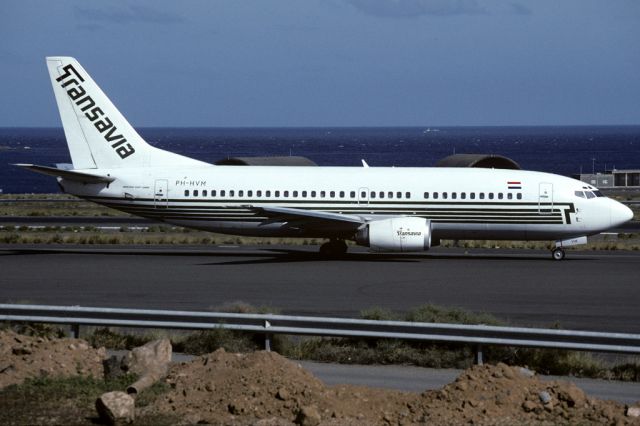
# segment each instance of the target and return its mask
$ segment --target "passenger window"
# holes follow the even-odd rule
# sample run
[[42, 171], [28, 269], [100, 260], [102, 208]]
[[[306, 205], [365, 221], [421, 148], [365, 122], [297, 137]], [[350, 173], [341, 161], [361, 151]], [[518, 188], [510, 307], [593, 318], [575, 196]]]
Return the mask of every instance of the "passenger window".
[[498, 193], [498, 199], [502, 200], [503, 198], [503, 193]]
[[330, 198], [335, 198], [335, 191], [330, 191]]
[[459, 195], [461, 195], [460, 198], [462, 199], [466, 199], [466, 194], [467, 193], [463, 192]]
[[451, 194], [451, 198], [453, 199], [457, 199], [457, 194], [458, 193], [454, 192]]
[[270, 190], [266, 190], [265, 193], [265, 197], [271, 197], [271, 192]]
[[429, 198], [429, 192], [424, 192], [424, 198], [427, 199]]
[[448, 196], [447, 192], [443, 192], [442, 197], [443, 199], [447, 199], [448, 197]]
[[197, 197], [199, 192], [197, 191], [199, 190], [194, 190], [193, 193], [193, 195]]
[[188, 197], [189, 195], [189, 190], [185, 190], [184, 193], [184, 195]]
[[517, 199], [520, 199], [518, 200], [522, 199], [522, 194], [520, 193], [517, 194]]
[[[256, 192], [256, 196], [259, 197], [263, 196], [262, 195], [262, 191], [261, 190], [257, 190]], [[222, 195], [224, 195], [223, 193]]]
[[225, 190], [221, 190], [220, 192], [220, 196], [223, 197], [224, 197], [226, 193]]
[[202, 195], [204, 196], [202, 197], [206, 197], [208, 192], [207, 190], [203, 190]]
[[211, 196], [214, 197], [216, 196], [216, 190], [211, 190]]
[[411, 197], [411, 193], [409, 192], [405, 192], [405, 197], [408, 199], [412, 198]]
[[370, 196], [370, 198], [374, 199], [376, 197], [376, 193], [373, 191], [371, 191]]
[[361, 198], [364, 199], [366, 198], [366, 193], [367, 192], [363, 191], [361, 193]]
[[433, 199], [438, 199], [439, 195], [438, 192], [434, 192], [433, 195]]
[[234, 190], [230, 190], [229, 192], [229, 196], [232, 197], [236, 194], [235, 193]]
[[238, 196], [241, 197], [245, 196], [244, 195], [244, 191], [243, 190], [239, 190], [238, 192]]
[[402, 193], [398, 191], [396, 194], [396, 198], [400, 198], [398, 199], [402, 198]]
[[379, 193], [379, 198], [383, 199], [384, 197], [384, 193], [385, 192], [381, 191]]
[[311, 197], [314, 198], [316, 197], [316, 191], [311, 191]]
[[305, 198], [307, 197], [307, 191], [302, 191], [302, 197]]
[[494, 193], [489, 193], [488, 196], [489, 199], [494, 199]]
[[253, 192], [252, 190], [248, 190], [247, 192], [247, 196], [249, 197], [253, 197]]
[[339, 193], [339, 197], [342, 198], [346, 197], [345, 196], [345, 192], [344, 191], [340, 191]]
[[280, 196], [280, 192], [281, 191], [278, 190], [274, 191], [274, 196], [277, 198], [281, 197]]
[[[587, 199], [595, 198], [595, 195], [590, 191], [586, 191], [584, 192], [585, 194]], [[194, 195], [198, 195], [197, 194], [197, 191], [194, 191], [196, 194]]]
[[350, 194], [350, 198], [354, 198], [356, 197], [356, 193], [355, 191], [351, 191]]
[[298, 196], [298, 191], [296, 191], [294, 190], [292, 194], [294, 198], [297, 198]]
[[485, 198], [485, 194], [481, 192], [480, 194], [479, 192], [479, 199], [483, 199]]
[[324, 191], [320, 191], [320, 196], [321, 198], [325, 198], [326, 196], [326, 192]]
[[512, 193], [508, 193], [507, 196], [507, 197], [510, 201], [513, 197], [513, 194]]
[[283, 195], [285, 198], [289, 197], [289, 191], [285, 190], [284, 192], [283, 190]]
[[470, 199], [474, 199], [476, 198], [476, 194], [472, 192], [471, 194], [470, 192]]
[[389, 199], [390, 198], [393, 198], [393, 192], [391, 191], [389, 191], [387, 195]]

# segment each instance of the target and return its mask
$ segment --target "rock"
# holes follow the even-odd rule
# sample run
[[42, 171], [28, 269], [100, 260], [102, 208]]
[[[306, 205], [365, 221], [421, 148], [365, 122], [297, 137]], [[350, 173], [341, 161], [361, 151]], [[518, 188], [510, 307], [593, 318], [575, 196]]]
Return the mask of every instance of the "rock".
[[626, 412], [627, 413], [625, 413], [627, 417], [640, 417], [640, 407], [630, 406], [631, 407], [627, 407]]
[[526, 401], [522, 404], [522, 407], [526, 412], [530, 412], [535, 410], [537, 408], [537, 404], [536, 404], [532, 401]]
[[13, 371], [15, 370], [15, 366], [13, 364], [9, 364], [9, 365], [0, 368], [0, 374], [1, 374]]
[[288, 399], [290, 395], [289, 396], [289, 392], [285, 389], [283, 388], [279, 388], [276, 394], [276, 398], [284, 401]]
[[546, 391], [541, 391], [538, 395], [540, 399], [543, 404], [547, 404], [551, 402], [551, 395]]
[[586, 402], [586, 397], [583, 391], [581, 390], [572, 383], [571, 383], [563, 389], [558, 393], [558, 399], [562, 401], [566, 401], [569, 407], [583, 407]]
[[468, 390], [468, 384], [465, 382], [461, 382], [456, 385], [456, 389], [460, 390], [464, 392]]
[[128, 371], [135, 374], [143, 375], [152, 370], [166, 370], [171, 361], [172, 349], [169, 339], [160, 339], [148, 343], [142, 346], [135, 348], [126, 355], [123, 364]]
[[504, 365], [504, 366], [502, 369], [503, 374], [507, 379], [511, 379], [512, 381], [516, 377], [512, 368], [506, 365]]
[[519, 367], [517, 371], [521, 376], [529, 378], [534, 376], [535, 374], [535, 372], [527, 368], [523, 367]]
[[296, 418], [296, 423], [302, 426], [316, 426], [320, 423], [322, 419], [318, 410], [315, 406], [306, 406], [301, 408]]
[[125, 374], [125, 372], [122, 368], [122, 359], [121, 359], [114, 355], [108, 358], [103, 360], [104, 374], [105, 379], [117, 378]]
[[96, 402], [96, 409], [100, 417], [105, 423], [110, 424], [129, 423], [133, 422], [135, 415], [135, 403], [133, 397], [124, 392], [118, 391], [114, 391], [103, 394]]

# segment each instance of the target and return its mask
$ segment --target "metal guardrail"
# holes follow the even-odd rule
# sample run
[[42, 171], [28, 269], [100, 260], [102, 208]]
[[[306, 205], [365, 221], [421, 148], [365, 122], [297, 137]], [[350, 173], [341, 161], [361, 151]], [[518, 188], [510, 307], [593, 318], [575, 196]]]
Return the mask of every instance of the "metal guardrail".
[[0, 304], [0, 321], [35, 322], [63, 324], [71, 325], [73, 334], [78, 338], [80, 326], [111, 326], [203, 330], [219, 328], [261, 333], [265, 335], [265, 349], [270, 350], [272, 335], [277, 334], [325, 336], [336, 337], [383, 338], [472, 344], [476, 347], [476, 362], [482, 364], [482, 346], [491, 345], [562, 349], [633, 354], [640, 354], [640, 335], [617, 333], [531, 328], [390, 321], [279, 315], [131, 309], [63, 306]]

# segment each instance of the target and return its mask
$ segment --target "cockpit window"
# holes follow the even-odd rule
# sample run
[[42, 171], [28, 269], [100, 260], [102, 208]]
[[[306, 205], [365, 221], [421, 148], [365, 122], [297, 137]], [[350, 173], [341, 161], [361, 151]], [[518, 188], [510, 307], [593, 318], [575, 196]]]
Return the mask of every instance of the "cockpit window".
[[593, 192], [589, 191], [585, 191], [585, 196], [586, 194], [587, 199], [595, 198], [595, 194], [594, 196]]
[[578, 197], [583, 198], [585, 198], [584, 192], [580, 191], [575, 191], [575, 195]]
[[603, 195], [602, 192], [598, 190], [596, 190], [592, 192], [597, 196], [595, 197], [604, 197], [604, 193]]

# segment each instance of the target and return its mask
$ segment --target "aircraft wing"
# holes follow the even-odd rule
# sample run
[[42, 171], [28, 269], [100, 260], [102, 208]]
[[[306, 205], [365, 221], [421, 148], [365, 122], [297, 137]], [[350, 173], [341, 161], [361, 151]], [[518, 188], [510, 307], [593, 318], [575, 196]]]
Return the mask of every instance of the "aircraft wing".
[[364, 219], [358, 216], [352, 215], [329, 212], [313, 210], [308, 210], [293, 208], [270, 206], [253, 207], [251, 205], [250, 208], [260, 214], [269, 218], [263, 224], [282, 222], [286, 222], [288, 226], [298, 228], [311, 228], [316, 229], [329, 227], [336, 230], [338, 229], [346, 231], [351, 230], [355, 231], [362, 225], [366, 223]]

